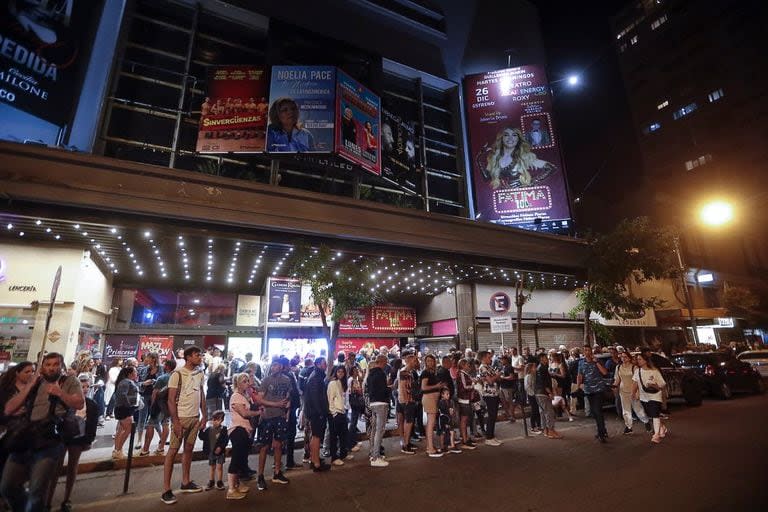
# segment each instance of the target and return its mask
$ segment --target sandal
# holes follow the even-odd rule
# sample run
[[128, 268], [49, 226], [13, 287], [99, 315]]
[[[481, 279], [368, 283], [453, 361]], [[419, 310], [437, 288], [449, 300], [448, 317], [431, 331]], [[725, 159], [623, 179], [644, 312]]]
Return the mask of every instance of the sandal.
[[138, 456], [145, 457], [143, 456], [148, 456], [150, 452], [148, 451], [140, 451], [138, 455]]

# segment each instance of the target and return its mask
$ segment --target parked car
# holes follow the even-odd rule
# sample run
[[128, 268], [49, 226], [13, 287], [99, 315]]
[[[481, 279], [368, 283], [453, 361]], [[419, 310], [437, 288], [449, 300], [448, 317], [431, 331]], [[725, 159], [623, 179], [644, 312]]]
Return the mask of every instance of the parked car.
[[760, 373], [763, 378], [768, 378], [768, 350], [757, 350], [753, 351], [746, 351], [738, 354], [737, 358], [741, 361], [747, 362], [752, 365], [753, 368]]
[[706, 390], [713, 396], [717, 396], [723, 399], [729, 399], [734, 392], [764, 393], [765, 389], [765, 384], [761, 376], [749, 363], [741, 361], [727, 353], [717, 352], [704, 352], [700, 353], [688, 353], [676, 354], [672, 358], [677, 365], [695, 372], [706, 382]]
[[[656, 353], [652, 353], [651, 358], [652, 364], [659, 369], [667, 384], [666, 392], [668, 399], [677, 398], [683, 398], [688, 406], [697, 406], [702, 404], [702, 398], [705, 388], [705, 383], [702, 377], [693, 370], [679, 366], [665, 357]], [[605, 365], [606, 360], [610, 358], [610, 354], [600, 354], [595, 357]], [[606, 382], [613, 383], [613, 374], [606, 376]], [[613, 403], [613, 391], [611, 391], [611, 396], [606, 398], [606, 402]]]

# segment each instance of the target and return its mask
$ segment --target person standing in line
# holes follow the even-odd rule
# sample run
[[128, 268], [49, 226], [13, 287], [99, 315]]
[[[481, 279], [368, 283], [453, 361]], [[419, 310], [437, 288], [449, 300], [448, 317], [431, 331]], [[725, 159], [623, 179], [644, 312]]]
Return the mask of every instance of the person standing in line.
[[549, 360], [547, 354], [542, 353], [539, 357], [540, 362], [536, 370], [534, 390], [536, 401], [540, 409], [544, 428], [544, 435], [550, 439], [561, 439], [562, 435], [557, 432], [555, 428], [555, 414], [552, 402], [554, 395], [552, 388], [552, 382], [553, 378], [550, 373], [549, 366]]
[[142, 446], [145, 430], [150, 409], [154, 385], [162, 370], [159, 365], [158, 354], [153, 352], [145, 355], [144, 360], [144, 364], [138, 367], [138, 382], [139, 390], [144, 406], [138, 409], [137, 434], [137, 438], [136, 449]]
[[284, 467], [288, 470], [294, 469], [300, 467], [295, 461], [295, 443], [298, 421], [297, 412], [301, 405], [301, 398], [296, 373], [293, 368], [298, 365], [299, 359], [290, 360], [285, 357], [281, 357], [280, 362], [282, 365], [284, 375], [289, 379], [290, 383], [289, 401], [287, 421], [287, 436], [285, 442], [286, 463]]
[[459, 413], [459, 430], [462, 442], [461, 447], [463, 449], [472, 450], [476, 449], [476, 445], [468, 435], [468, 425], [473, 415], [472, 398], [474, 390], [471, 376], [469, 375], [468, 371], [470, 364], [467, 359], [460, 359], [458, 365], [458, 372], [456, 382], [456, 391]]
[[234, 390], [230, 402], [232, 432], [230, 438], [232, 446], [230, 464], [228, 470], [228, 490], [226, 498], [235, 500], [244, 498], [249, 489], [241, 480], [241, 475], [248, 475], [249, 471], [248, 464], [248, 456], [251, 450], [252, 430], [251, 418], [258, 417], [259, 412], [250, 407], [253, 403], [247, 391], [251, 384], [250, 376], [246, 373], [238, 373], [232, 378], [232, 382]]
[[358, 440], [359, 429], [358, 426], [361, 416], [363, 416], [365, 411], [365, 398], [363, 390], [363, 381], [359, 367], [354, 363], [350, 368], [349, 376], [347, 385], [351, 418], [349, 428], [349, 434], [347, 444], [349, 451], [356, 452], [360, 450], [361, 444]]
[[306, 414], [306, 384], [309, 378], [314, 372], [314, 360], [310, 358], [306, 358], [304, 362], [304, 367], [300, 370], [298, 378], [298, 385], [301, 396], [301, 410], [299, 417], [303, 430], [304, 436], [304, 455], [302, 463], [311, 463], [310, 453], [311, 427], [308, 416]]
[[171, 489], [171, 483], [175, 458], [183, 442], [182, 465], [182, 480], [180, 492], [185, 493], [194, 493], [201, 492], [202, 488], [190, 479], [192, 456], [199, 429], [207, 424], [207, 411], [203, 386], [204, 373], [197, 368], [201, 365], [202, 358], [201, 351], [198, 347], [192, 346], [183, 351], [185, 365], [175, 370], [170, 376], [168, 386], [168, 407], [171, 419], [171, 443], [164, 461], [164, 492], [160, 499], [167, 504], [175, 504], [177, 500]]
[[635, 369], [633, 379], [634, 383], [633, 390], [633, 397], [639, 398], [648, 417], [652, 419], [654, 434], [651, 441], [657, 444], [667, 435], [667, 429], [661, 420], [662, 397], [662, 390], [666, 387], [666, 383], [660, 371], [654, 366], [650, 358], [641, 353], [637, 357], [638, 368]]
[[633, 362], [631, 356], [625, 351], [619, 353], [620, 363], [615, 370], [613, 385], [620, 399], [623, 419], [625, 424], [624, 435], [632, 434], [633, 430], [633, 410], [641, 422], [645, 425], [647, 431], [651, 433], [652, 425], [644, 411], [640, 401], [632, 397], [634, 387], [634, 383], [633, 379], [636, 367]]
[[531, 430], [530, 428], [531, 433], [537, 435], [542, 433], [541, 424], [541, 413], [536, 396], [536, 381], [537, 365], [530, 363], [525, 363], [524, 391], [527, 397], [527, 401], [531, 404], [531, 416], [530, 420]]
[[229, 442], [229, 437], [227, 429], [224, 423], [225, 414], [223, 410], [211, 411], [211, 425], [199, 431], [199, 437], [203, 444], [202, 451], [204, 456], [207, 456], [209, 464], [209, 481], [204, 490], [209, 491], [215, 489], [222, 490], [226, 489], [223, 483], [223, 468], [225, 460], [225, 455], [226, 447]]
[[486, 444], [492, 446], [498, 446], [502, 444], [495, 436], [495, 428], [499, 407], [499, 374], [495, 371], [491, 365], [492, 357], [491, 353], [487, 351], [482, 351], [478, 353], [478, 359], [481, 364], [478, 370], [478, 377], [483, 389], [481, 395], [487, 406], [487, 415], [485, 432], [486, 438]]
[[436, 373], [437, 365], [435, 355], [429, 354], [424, 357], [425, 367], [420, 376], [420, 387], [422, 394], [422, 402], [424, 410], [427, 415], [426, 436], [427, 444], [426, 452], [429, 457], [442, 457], [445, 453], [436, 447], [435, 438], [435, 429], [439, 412], [438, 407], [439, 396], [442, 385], [438, 380]]
[[379, 354], [369, 367], [363, 386], [365, 396], [371, 412], [369, 424], [370, 433], [369, 437], [370, 447], [369, 458], [371, 467], [386, 467], [390, 464], [381, 455], [381, 446], [389, 409], [391, 391], [387, 381], [387, 377], [384, 368], [387, 364], [387, 356]]
[[603, 414], [603, 395], [607, 388], [606, 384], [603, 379], [609, 372], [594, 356], [592, 347], [588, 343], [583, 346], [584, 358], [579, 361], [577, 383], [583, 390], [590, 407], [590, 410], [595, 420], [597, 429], [596, 439], [603, 443], [607, 441], [608, 434], [605, 426], [605, 422]]
[[417, 357], [413, 354], [407, 354], [404, 359], [404, 365], [398, 375], [398, 404], [402, 411], [403, 417], [403, 423], [401, 443], [401, 452], [410, 455], [415, 454], [415, 450], [410, 441], [413, 431], [415, 418], [417, 409], [413, 391], [414, 385], [414, 380], [413, 375], [418, 362]]
[[271, 445], [274, 456], [274, 470], [271, 482], [281, 484], [290, 483], [281, 470], [282, 462], [282, 446], [287, 437], [288, 430], [287, 423], [288, 410], [290, 402], [291, 382], [288, 376], [283, 373], [283, 365], [278, 358], [272, 362], [268, 376], [264, 378], [259, 389], [259, 402], [264, 406], [257, 434], [257, 444], [259, 448], [259, 462], [257, 482], [257, 490], [262, 491], [267, 489], [264, 474], [266, 460]]
[[153, 387], [151, 398], [151, 405], [149, 413], [143, 447], [139, 456], [144, 456], [149, 455], [151, 443], [156, 431], [159, 437], [157, 447], [153, 454], [163, 456], [165, 453], [165, 444], [169, 434], [168, 422], [170, 416], [170, 412], [168, 408], [167, 400], [162, 400], [158, 398], [160, 392], [166, 389], [171, 375], [176, 367], [176, 360], [173, 358], [167, 358], [163, 365], [163, 372], [157, 378]]
[[123, 363], [122, 357], [112, 360], [112, 364], [107, 373], [107, 379], [105, 387], [106, 418], [111, 420], [114, 410], [114, 394], [116, 386], [116, 381], [121, 369], [122, 369]]
[[209, 367], [209, 376], [207, 380], [206, 403], [208, 416], [212, 417], [213, 412], [219, 410], [223, 410], [224, 402], [226, 391], [225, 377], [226, 367], [223, 363], [218, 365]]
[[578, 373], [578, 366], [580, 358], [580, 353], [578, 348], [572, 348], [569, 353], [569, 356], [566, 361], [566, 365], [568, 370], [570, 385], [570, 393], [569, 391], [570, 398], [568, 406], [570, 414], [575, 414], [578, 408], [579, 398], [573, 395], [579, 388], [577, 383]]
[[339, 466], [344, 465], [344, 460], [351, 460], [353, 456], [347, 454], [348, 446], [348, 440], [349, 434], [347, 420], [347, 395], [348, 387], [346, 367], [342, 364], [335, 367], [327, 387], [327, 394], [329, 406], [329, 415], [330, 439], [329, 448], [331, 456], [331, 464]]
[[97, 405], [98, 409], [97, 409], [99, 418], [98, 422], [98, 426], [103, 426], [106, 408], [105, 397], [105, 387], [108, 380], [108, 370], [102, 361], [102, 353], [95, 353], [93, 356], [94, 368], [93, 372], [95, 377], [93, 388], [93, 399]]
[[141, 408], [142, 403], [137, 383], [138, 379], [138, 372], [136, 368], [129, 366], [122, 369], [117, 379], [117, 385], [115, 393], [115, 407], [114, 409], [115, 417], [119, 422], [114, 444], [114, 449], [111, 457], [116, 460], [122, 459], [126, 456], [123, 451], [123, 445], [131, 433], [135, 412]]
[[511, 358], [508, 354], [501, 357], [501, 372], [499, 378], [499, 395], [502, 407], [506, 414], [509, 422], [513, 424], [516, 420], [514, 414], [517, 403], [516, 397], [518, 376], [511, 363]]
[[311, 430], [310, 451], [310, 466], [315, 472], [328, 471], [332, 467], [320, 459], [320, 446], [326, 432], [328, 411], [328, 402], [325, 381], [325, 373], [327, 369], [327, 362], [325, 357], [317, 357], [314, 362], [314, 370], [307, 380], [305, 391], [304, 415], [309, 421]]

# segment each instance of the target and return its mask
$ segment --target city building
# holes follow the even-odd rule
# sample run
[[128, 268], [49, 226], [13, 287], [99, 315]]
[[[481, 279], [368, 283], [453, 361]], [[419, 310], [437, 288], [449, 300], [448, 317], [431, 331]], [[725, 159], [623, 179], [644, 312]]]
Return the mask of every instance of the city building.
[[[479, 2], [365, 0], [321, 2], [157, 1], [106, 0], [66, 14], [46, 5], [32, 6], [40, 23], [19, 27], [11, 11], [1, 33], [14, 53], [3, 52], [4, 101], [0, 102], [0, 165], [2, 294], [0, 332], [5, 347], [32, 358], [43, 344], [48, 297], [57, 263], [62, 266], [62, 282], [45, 348], [60, 350], [69, 361], [78, 350], [104, 348], [106, 358], [126, 357], [146, 349], [176, 350], [193, 344], [269, 356], [277, 352], [316, 353], [328, 333], [311, 315], [292, 322], [289, 313], [312, 304], [294, 285], [284, 283], [289, 304], [272, 311], [271, 279], [290, 279], [291, 252], [298, 244], [325, 245], [337, 251], [339, 260], [377, 264], [369, 285], [386, 290], [387, 307], [411, 308], [417, 318], [408, 329], [392, 328], [356, 337], [427, 343], [450, 341], [460, 347], [491, 346], [487, 296], [520, 280], [539, 289], [540, 309], [527, 310], [533, 325], [538, 314], [559, 331], [526, 338], [543, 345], [579, 340], [581, 329], [560, 303], [572, 299], [587, 254], [580, 240], [476, 220], [462, 83], [465, 76], [506, 67], [513, 52], [516, 64], [545, 65], [536, 10], [524, 0], [509, 2], [490, 11]], [[209, 71], [220, 66], [249, 66], [267, 73], [276, 66], [326, 66], [379, 97], [383, 107], [410, 121], [416, 162], [399, 174], [373, 173], [330, 150], [323, 153], [206, 152], [198, 150], [200, 122], [211, 87]], [[61, 39], [60, 53], [45, 59], [24, 46], [24, 40]], [[532, 214], [529, 229], [568, 233], [568, 219], [549, 224]], [[258, 136], [239, 128], [223, 132], [222, 142]], [[257, 113], [266, 97], [246, 99]], [[28, 74], [10, 71], [15, 66], [36, 74], [34, 90]], [[435, 301], [454, 302], [451, 308], [436, 307]]]
[[[765, 142], [768, 131], [768, 77], [762, 69], [766, 47], [763, 36], [766, 4], [758, 1], [732, 2], [717, 0], [636, 0], [613, 19], [612, 30], [643, 159], [646, 183], [633, 197], [634, 209], [652, 215], [658, 222], [676, 227], [681, 235], [681, 251], [686, 268], [686, 280], [700, 326], [715, 326], [726, 309], [735, 310], [727, 315], [741, 317], [735, 329], [717, 341], [738, 340], [768, 326], [764, 313], [768, 304], [768, 239], [763, 223], [764, 179], [768, 150]], [[735, 209], [734, 221], [718, 227], [704, 226], [699, 217], [701, 207], [713, 200], [727, 201]], [[662, 315], [671, 316], [671, 321], [691, 325], [685, 297], [680, 284], [672, 283], [674, 290]], [[760, 300], [746, 307], [737, 307], [744, 289]]]

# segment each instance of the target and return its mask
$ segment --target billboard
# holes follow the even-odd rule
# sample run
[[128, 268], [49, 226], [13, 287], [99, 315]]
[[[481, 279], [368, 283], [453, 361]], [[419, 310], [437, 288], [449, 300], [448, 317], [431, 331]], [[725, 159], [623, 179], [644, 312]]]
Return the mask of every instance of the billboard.
[[106, 335], [105, 346], [103, 357], [103, 362], [109, 368], [115, 359], [122, 359], [124, 360], [128, 358], [137, 357], [137, 353], [139, 348], [139, 337], [134, 335]]
[[377, 334], [388, 333], [395, 334], [399, 333], [406, 334], [412, 334], [416, 326], [415, 310], [411, 307], [393, 306], [374, 306], [370, 307], [349, 309], [340, 320], [340, 334]]
[[415, 193], [417, 189], [417, 177], [416, 173], [417, 159], [415, 130], [416, 120], [410, 119], [403, 109], [397, 109], [395, 105], [382, 105], [381, 115], [382, 119], [381, 130], [382, 152], [382, 176], [395, 182], [407, 189]]
[[336, 68], [329, 66], [273, 66], [270, 84], [270, 98], [268, 115], [269, 123], [267, 131], [267, 151], [273, 153], [331, 152], [333, 148], [335, 105], [335, 88]]
[[78, 95], [77, 90], [88, 60], [92, 21], [101, 11], [102, 2], [79, 0], [63, 0], [55, 2], [11, 1], [0, 3], [0, 101], [20, 110], [60, 126], [67, 123]]
[[207, 94], [201, 106], [201, 113], [196, 151], [203, 153], [243, 153], [264, 151], [267, 120], [266, 76], [263, 68], [251, 66], [223, 66], [209, 68], [207, 79]]
[[268, 281], [267, 297], [268, 303], [268, 311], [267, 322], [272, 324], [283, 323], [296, 324], [300, 323], [301, 317], [301, 282], [299, 279], [285, 278], [270, 278]]
[[479, 219], [494, 223], [538, 230], [565, 230], [569, 227], [570, 212], [562, 161], [551, 115], [552, 102], [548, 83], [542, 66], [523, 66], [467, 76], [464, 82], [476, 209]]
[[151, 336], [143, 335], [139, 337], [139, 345], [137, 357], [140, 360], [145, 355], [153, 352], [158, 354], [158, 362], [162, 365], [166, 359], [173, 358], [174, 338], [173, 336]]
[[377, 175], [381, 175], [380, 135], [380, 117], [381, 105], [380, 98], [361, 84], [340, 70], [337, 75], [336, 114], [336, 151], [342, 157]]

